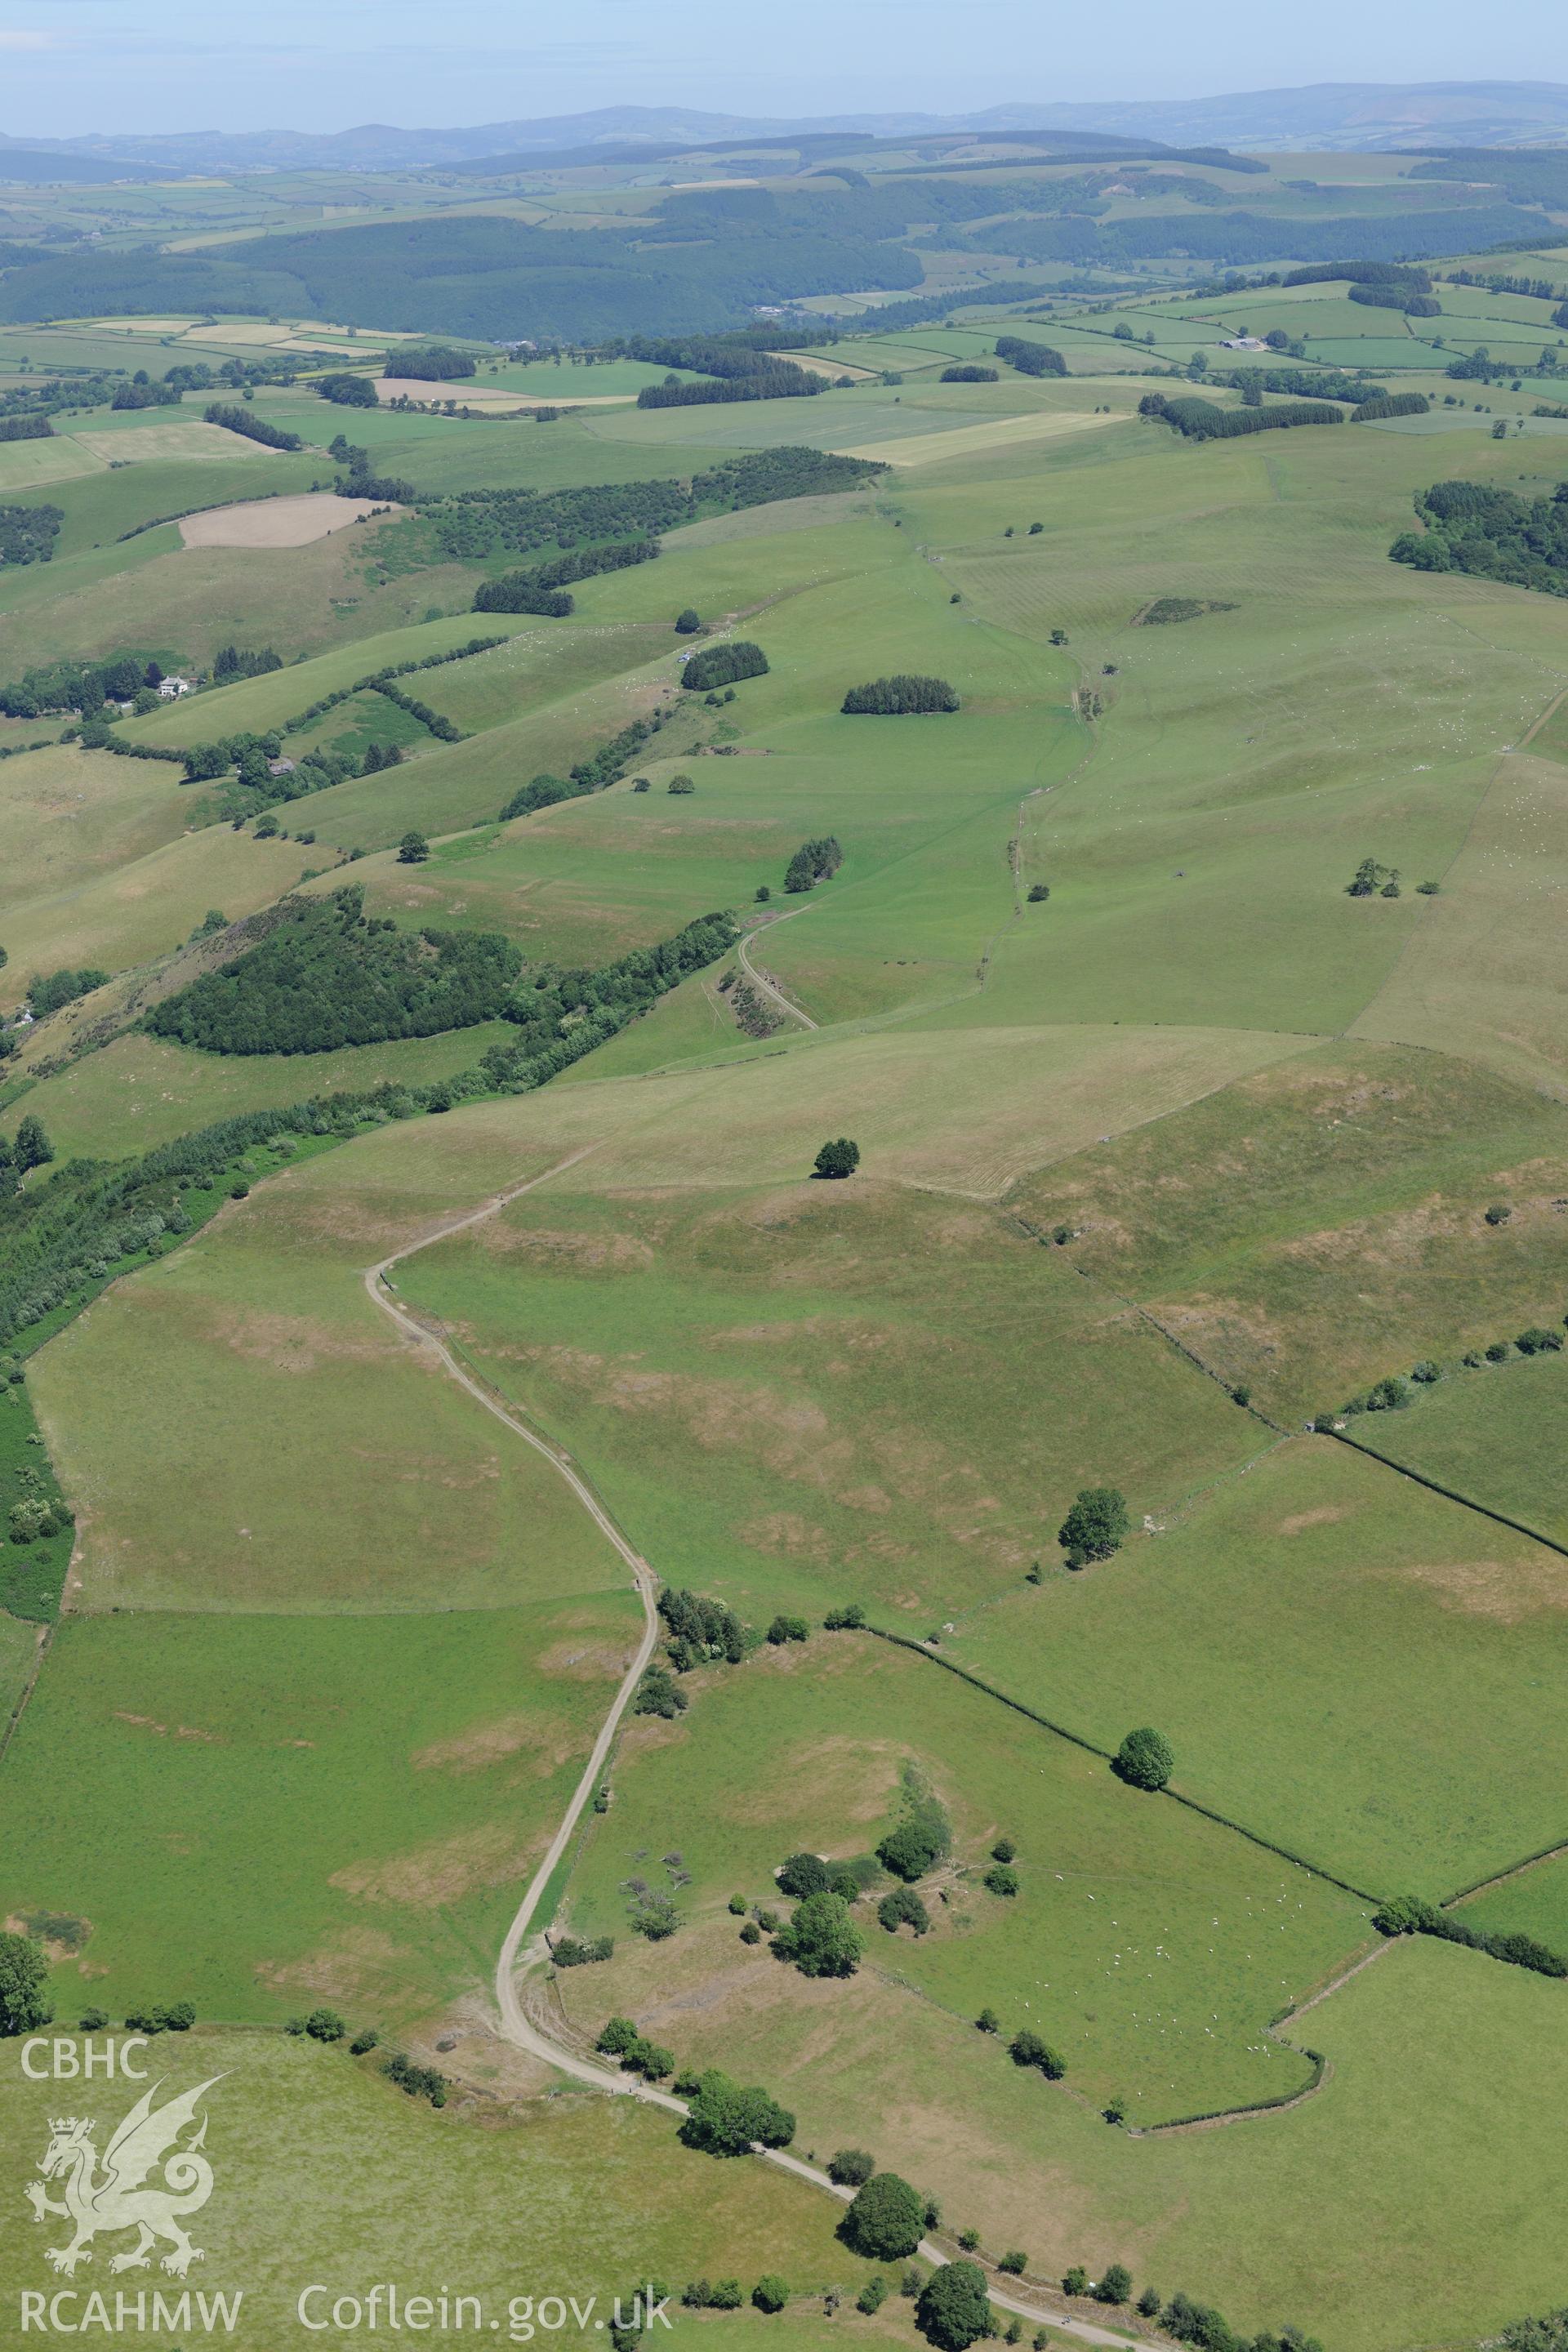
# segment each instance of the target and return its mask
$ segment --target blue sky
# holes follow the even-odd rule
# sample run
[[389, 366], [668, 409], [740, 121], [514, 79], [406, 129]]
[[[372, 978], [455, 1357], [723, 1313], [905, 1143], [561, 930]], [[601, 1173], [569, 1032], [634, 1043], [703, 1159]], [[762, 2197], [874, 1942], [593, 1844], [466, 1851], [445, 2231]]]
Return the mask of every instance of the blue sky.
[[1500, 12], [1462, 0], [1315, 0], [1298, 9], [1238, 0], [267, 0], [261, 8], [216, 7], [210, 0], [0, 0], [0, 128], [13, 137], [126, 130], [339, 128], [370, 120], [423, 125], [501, 121], [627, 103], [679, 103], [745, 113], [793, 114], [910, 108], [948, 112], [1011, 100], [1179, 97], [1324, 80], [1568, 79], [1568, 33], [1561, 0], [1514, 0]]

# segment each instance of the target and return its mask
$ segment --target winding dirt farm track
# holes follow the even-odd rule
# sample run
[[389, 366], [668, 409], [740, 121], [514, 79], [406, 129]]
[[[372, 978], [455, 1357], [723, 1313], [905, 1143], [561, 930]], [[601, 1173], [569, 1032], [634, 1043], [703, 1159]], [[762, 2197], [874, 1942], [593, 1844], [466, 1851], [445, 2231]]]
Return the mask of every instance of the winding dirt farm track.
[[[553, 2040], [525, 2010], [518, 1990], [519, 1959], [535, 1914], [599, 1780], [623, 1717], [654, 1650], [659, 1627], [656, 1606], [659, 1580], [651, 1566], [633, 1549], [563, 1450], [548, 1443], [465, 1369], [441, 1337], [396, 1302], [389, 1271], [407, 1257], [497, 1214], [512, 1201], [564, 1172], [597, 1147], [588, 1144], [542, 1173], [499, 1194], [477, 1209], [445, 1223], [363, 1271], [365, 1292], [405, 1339], [437, 1359], [445, 1372], [474, 1401], [548, 1461], [627, 1566], [644, 1607], [644, 1630], [557, 1831], [521, 1897], [498, 1955], [493, 1988], [505, 2039], [554, 2069], [606, 2094], [639, 2099], [685, 2119], [688, 2105], [674, 2095], [605, 2067]], [[1071, 2315], [1052, 2305], [1000, 2289], [993, 2279], [987, 2285], [993, 2305], [1037, 2325], [1045, 2323], [1095, 2346], [1124, 2347], [1137, 2340]], [[784, 2150], [756, 2148], [761, 2158], [847, 2204], [853, 2192], [832, 2182], [825, 2172]], [[952, 2259], [931, 2242], [921, 2240], [919, 2253], [938, 2267]]]

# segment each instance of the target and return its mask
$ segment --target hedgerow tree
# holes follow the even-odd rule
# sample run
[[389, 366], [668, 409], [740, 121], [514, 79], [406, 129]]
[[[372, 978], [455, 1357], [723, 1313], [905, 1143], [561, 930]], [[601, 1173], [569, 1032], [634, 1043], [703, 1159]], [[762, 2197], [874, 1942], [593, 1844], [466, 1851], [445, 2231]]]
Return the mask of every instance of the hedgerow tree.
[[1015, 2035], [1009, 2044], [1009, 2053], [1016, 2066], [1037, 2068], [1049, 2080], [1060, 2080], [1066, 2074], [1066, 2061], [1059, 2053], [1031, 2030], [1022, 2030]]
[[967, 2352], [967, 2347], [992, 2333], [994, 2325], [984, 2271], [974, 2263], [961, 2260], [945, 2264], [929, 2277], [916, 2303], [916, 2320], [922, 2334], [942, 2352]]
[[416, 864], [426, 861], [430, 855], [428, 841], [421, 833], [411, 829], [402, 837], [398, 851], [398, 863]]
[[924, 2227], [924, 2202], [910, 2184], [893, 2172], [874, 2173], [858, 2190], [841, 2225], [840, 2233], [854, 2250], [873, 2260], [892, 2261], [912, 2254], [918, 2249]]
[[1112, 1763], [1118, 1776], [1130, 1785], [1151, 1792], [1166, 1787], [1174, 1768], [1173, 1751], [1163, 1735], [1150, 1727], [1131, 1731], [1123, 1740]]
[[775, 1937], [773, 1949], [808, 1977], [847, 1977], [856, 1973], [865, 1943], [850, 1915], [848, 1904], [837, 1894], [826, 1888], [806, 1897], [799, 1906], [791, 1923]]
[[25, 1935], [0, 1931], [0, 2035], [12, 2036], [33, 2032], [53, 2021], [53, 2007], [45, 1998], [43, 1989], [47, 1971], [47, 1958], [40, 1946]]
[[871, 2178], [875, 2170], [874, 2158], [868, 2151], [853, 2148], [837, 2150], [829, 2159], [826, 2168], [830, 2179], [837, 2185], [858, 2188]]
[[1108, 1486], [1079, 1490], [1059, 1530], [1058, 1540], [1067, 1553], [1068, 1566], [1074, 1569], [1113, 1556], [1129, 1531], [1130, 1520], [1125, 1498], [1119, 1489]]

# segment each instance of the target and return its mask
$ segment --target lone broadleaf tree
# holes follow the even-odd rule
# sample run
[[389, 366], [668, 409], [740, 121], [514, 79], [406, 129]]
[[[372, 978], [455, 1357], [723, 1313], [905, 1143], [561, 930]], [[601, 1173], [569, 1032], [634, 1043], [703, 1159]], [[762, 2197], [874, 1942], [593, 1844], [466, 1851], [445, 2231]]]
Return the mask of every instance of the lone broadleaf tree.
[[849, 1177], [858, 1166], [860, 1156], [858, 1145], [848, 1139], [842, 1138], [824, 1143], [816, 1156], [813, 1172], [817, 1178], [840, 1179]]
[[43, 1993], [48, 1965], [43, 1948], [25, 1935], [0, 1931], [0, 2035], [8, 2036], [33, 2032], [51, 2021], [55, 2011]]
[[917, 2300], [916, 2317], [921, 2332], [942, 2352], [967, 2352], [967, 2347], [991, 2334], [994, 2326], [984, 2271], [974, 2263], [961, 2260], [946, 2263], [929, 2277]]
[[1069, 1567], [1076, 1569], [1113, 1556], [1129, 1531], [1130, 1522], [1126, 1501], [1120, 1490], [1109, 1486], [1080, 1489], [1059, 1530], [1058, 1540], [1066, 1551]]
[[850, 2204], [841, 2228], [844, 2238], [855, 2250], [871, 2259], [884, 2261], [900, 2260], [917, 2252], [924, 2228], [924, 2202], [913, 2187], [894, 2172], [876, 2173], [859, 2188]]

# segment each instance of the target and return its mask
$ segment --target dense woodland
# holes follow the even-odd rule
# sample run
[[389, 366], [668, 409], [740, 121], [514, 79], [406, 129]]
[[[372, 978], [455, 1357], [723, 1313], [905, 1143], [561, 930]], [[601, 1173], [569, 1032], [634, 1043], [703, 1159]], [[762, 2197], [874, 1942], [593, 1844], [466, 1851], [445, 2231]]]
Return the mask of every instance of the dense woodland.
[[151, 1033], [211, 1052], [229, 1054], [310, 1054], [394, 1038], [429, 1035], [494, 1018], [523, 969], [520, 950], [500, 936], [472, 932], [401, 931], [390, 919], [364, 917], [363, 891], [351, 886], [323, 899], [287, 901], [283, 918], [262, 942], [153, 1007], [145, 1018]]
[[1458, 571], [1507, 582], [1560, 596], [1568, 595], [1568, 482], [1561, 483], [1552, 498], [1526, 500], [1509, 491], [1463, 479], [1435, 484], [1416, 499], [1417, 511], [1427, 527], [1425, 533], [1403, 533], [1389, 550], [1392, 559], [1423, 571]]

